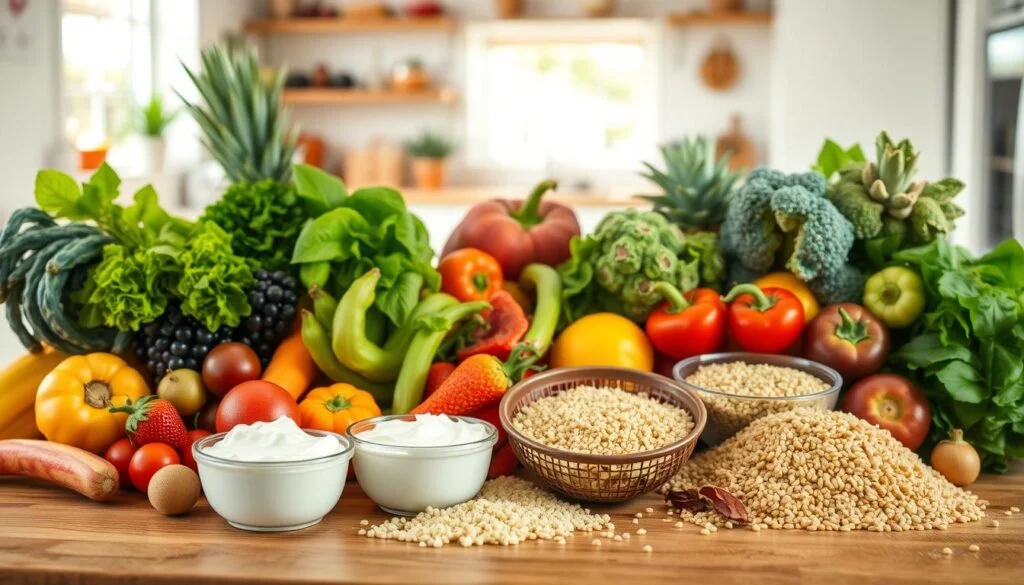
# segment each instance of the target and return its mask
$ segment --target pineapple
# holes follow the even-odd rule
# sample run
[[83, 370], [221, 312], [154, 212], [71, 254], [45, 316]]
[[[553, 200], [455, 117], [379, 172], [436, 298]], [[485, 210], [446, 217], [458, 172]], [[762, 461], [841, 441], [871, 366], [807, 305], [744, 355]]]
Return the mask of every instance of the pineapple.
[[722, 223], [728, 205], [740, 177], [739, 173], [728, 171], [728, 155], [716, 162], [713, 145], [706, 137], [698, 136], [692, 139], [687, 138], [678, 143], [669, 144], [660, 148], [667, 168], [663, 172], [647, 162], [643, 163], [650, 172], [641, 175], [663, 188], [663, 195], [640, 196], [654, 204], [654, 209], [686, 231], [714, 230]]
[[231, 182], [257, 182], [267, 178], [286, 183], [290, 178], [292, 158], [296, 148], [297, 135], [288, 129], [287, 113], [280, 108], [281, 91], [284, 80], [283, 72], [279, 72], [271, 83], [265, 83], [254, 48], [235, 49], [225, 46], [215, 46], [201, 51], [202, 71], [197, 73], [184, 67], [201, 96], [201, 104], [190, 103], [178, 94], [202, 130], [204, 147], [221, 164]]

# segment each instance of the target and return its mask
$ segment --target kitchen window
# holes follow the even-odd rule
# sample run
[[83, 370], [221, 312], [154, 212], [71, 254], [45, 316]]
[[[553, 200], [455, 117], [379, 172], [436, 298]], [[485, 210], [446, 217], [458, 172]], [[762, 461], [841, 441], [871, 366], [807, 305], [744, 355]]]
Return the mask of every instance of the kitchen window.
[[467, 26], [467, 163], [473, 167], [501, 170], [524, 169], [587, 177], [598, 171], [633, 172], [657, 141], [659, 27], [647, 22], [617, 19], [613, 22], [553, 21], [549, 23], [527, 22], [480, 23]]
[[65, 134], [71, 142], [93, 146], [107, 139], [115, 141], [127, 135], [135, 127], [138, 105], [149, 99], [152, 88], [152, 72], [150, 10], [150, 0], [65, 0], [62, 18], [63, 90], [65, 101]]

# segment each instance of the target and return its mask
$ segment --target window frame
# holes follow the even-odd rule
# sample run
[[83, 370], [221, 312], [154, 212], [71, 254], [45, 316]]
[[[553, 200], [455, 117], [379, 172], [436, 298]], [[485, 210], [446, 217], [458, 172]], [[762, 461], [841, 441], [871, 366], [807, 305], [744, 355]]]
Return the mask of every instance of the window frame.
[[[91, 90], [80, 85], [72, 85], [68, 83], [64, 59], [64, 17], [69, 14], [100, 18], [113, 18], [127, 23], [131, 44], [129, 62], [129, 84], [132, 100], [130, 107], [137, 108], [142, 101], [149, 99], [156, 87], [156, 43], [155, 0], [130, 0], [130, 15], [126, 18], [119, 17], [112, 13], [91, 7], [72, 0], [63, 0], [59, 5], [57, 23], [58, 53], [60, 60], [60, 65], [58, 70], [61, 111], [61, 121], [57, 129], [62, 140], [74, 145], [75, 141], [67, 130], [71, 111], [70, 102], [71, 97], [85, 97], [90, 101], [90, 107], [105, 111], [114, 95], [102, 90]], [[148, 59], [140, 59], [136, 57], [139, 52], [136, 46], [136, 28], [145, 28], [148, 44]], [[110, 121], [105, 118], [103, 132], [113, 147], [120, 144], [136, 130], [133, 126], [131, 131], [115, 140], [114, 129], [109, 127]], [[144, 64], [148, 77], [143, 86], [138, 83], [136, 74], [140, 66]], [[145, 4], [147, 8], [145, 17], [138, 15], [135, 8], [137, 4]], [[144, 88], [146, 95], [141, 97], [138, 92]], [[79, 137], [89, 132], [79, 129]], [[95, 101], [99, 101], [100, 105], [96, 106]]]
[[[548, 21], [529, 20], [489, 21], [467, 23], [465, 27], [466, 96], [465, 103], [466, 144], [464, 163], [470, 171], [499, 172], [516, 171], [530, 173], [546, 170], [532, 165], [502, 163], [490, 157], [487, 150], [486, 111], [487, 45], [546, 42], [578, 42], [639, 43], [643, 45], [646, 57], [642, 74], [644, 91], [640, 94], [638, 105], [641, 111], [646, 113], [643, 123], [653, 143], [660, 139], [659, 126], [662, 117], [661, 106], [662, 80], [661, 71], [663, 27], [658, 22], [647, 19], [616, 18], [610, 19], [576, 20], [553, 19]], [[637, 168], [609, 169], [600, 165], [582, 166], [558, 163], [558, 172], [585, 177], [633, 177]]]

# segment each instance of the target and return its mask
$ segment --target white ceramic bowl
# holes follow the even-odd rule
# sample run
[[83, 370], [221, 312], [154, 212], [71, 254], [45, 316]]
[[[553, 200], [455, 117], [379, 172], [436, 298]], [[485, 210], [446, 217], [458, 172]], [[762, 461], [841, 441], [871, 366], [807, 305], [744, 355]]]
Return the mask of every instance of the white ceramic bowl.
[[470, 443], [437, 447], [405, 447], [376, 443], [358, 438], [359, 434], [373, 428], [375, 424], [392, 419], [413, 419], [415, 415], [388, 415], [356, 422], [348, 428], [348, 435], [355, 445], [354, 468], [360, 485], [367, 495], [385, 511], [399, 515], [415, 515], [428, 507], [443, 508], [467, 501], [476, 495], [486, 479], [493, 448], [497, 441], [497, 428], [485, 421], [469, 417], [451, 416], [455, 420], [485, 426], [488, 431], [486, 438]]
[[353, 451], [352, 442], [345, 437], [331, 432], [304, 429], [309, 435], [318, 436], [335, 436], [341, 444], [341, 451], [327, 456], [292, 462], [243, 462], [225, 459], [208, 454], [204, 451], [224, 438], [226, 433], [215, 434], [193, 443], [193, 454], [197, 464], [203, 490], [211, 507], [231, 525], [244, 530], [267, 532], [298, 530], [316, 524], [337, 504], [344, 488], [348, 467]]

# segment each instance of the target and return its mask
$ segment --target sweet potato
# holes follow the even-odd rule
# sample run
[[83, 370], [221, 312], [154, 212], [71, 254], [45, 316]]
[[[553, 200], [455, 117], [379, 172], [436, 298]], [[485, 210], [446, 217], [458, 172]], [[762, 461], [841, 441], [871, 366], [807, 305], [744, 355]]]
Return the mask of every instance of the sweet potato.
[[118, 474], [114, 466], [103, 458], [79, 448], [47, 441], [22, 439], [0, 440], [0, 475], [15, 475], [48, 481], [77, 492], [93, 500], [102, 501], [109, 499], [118, 492]]

